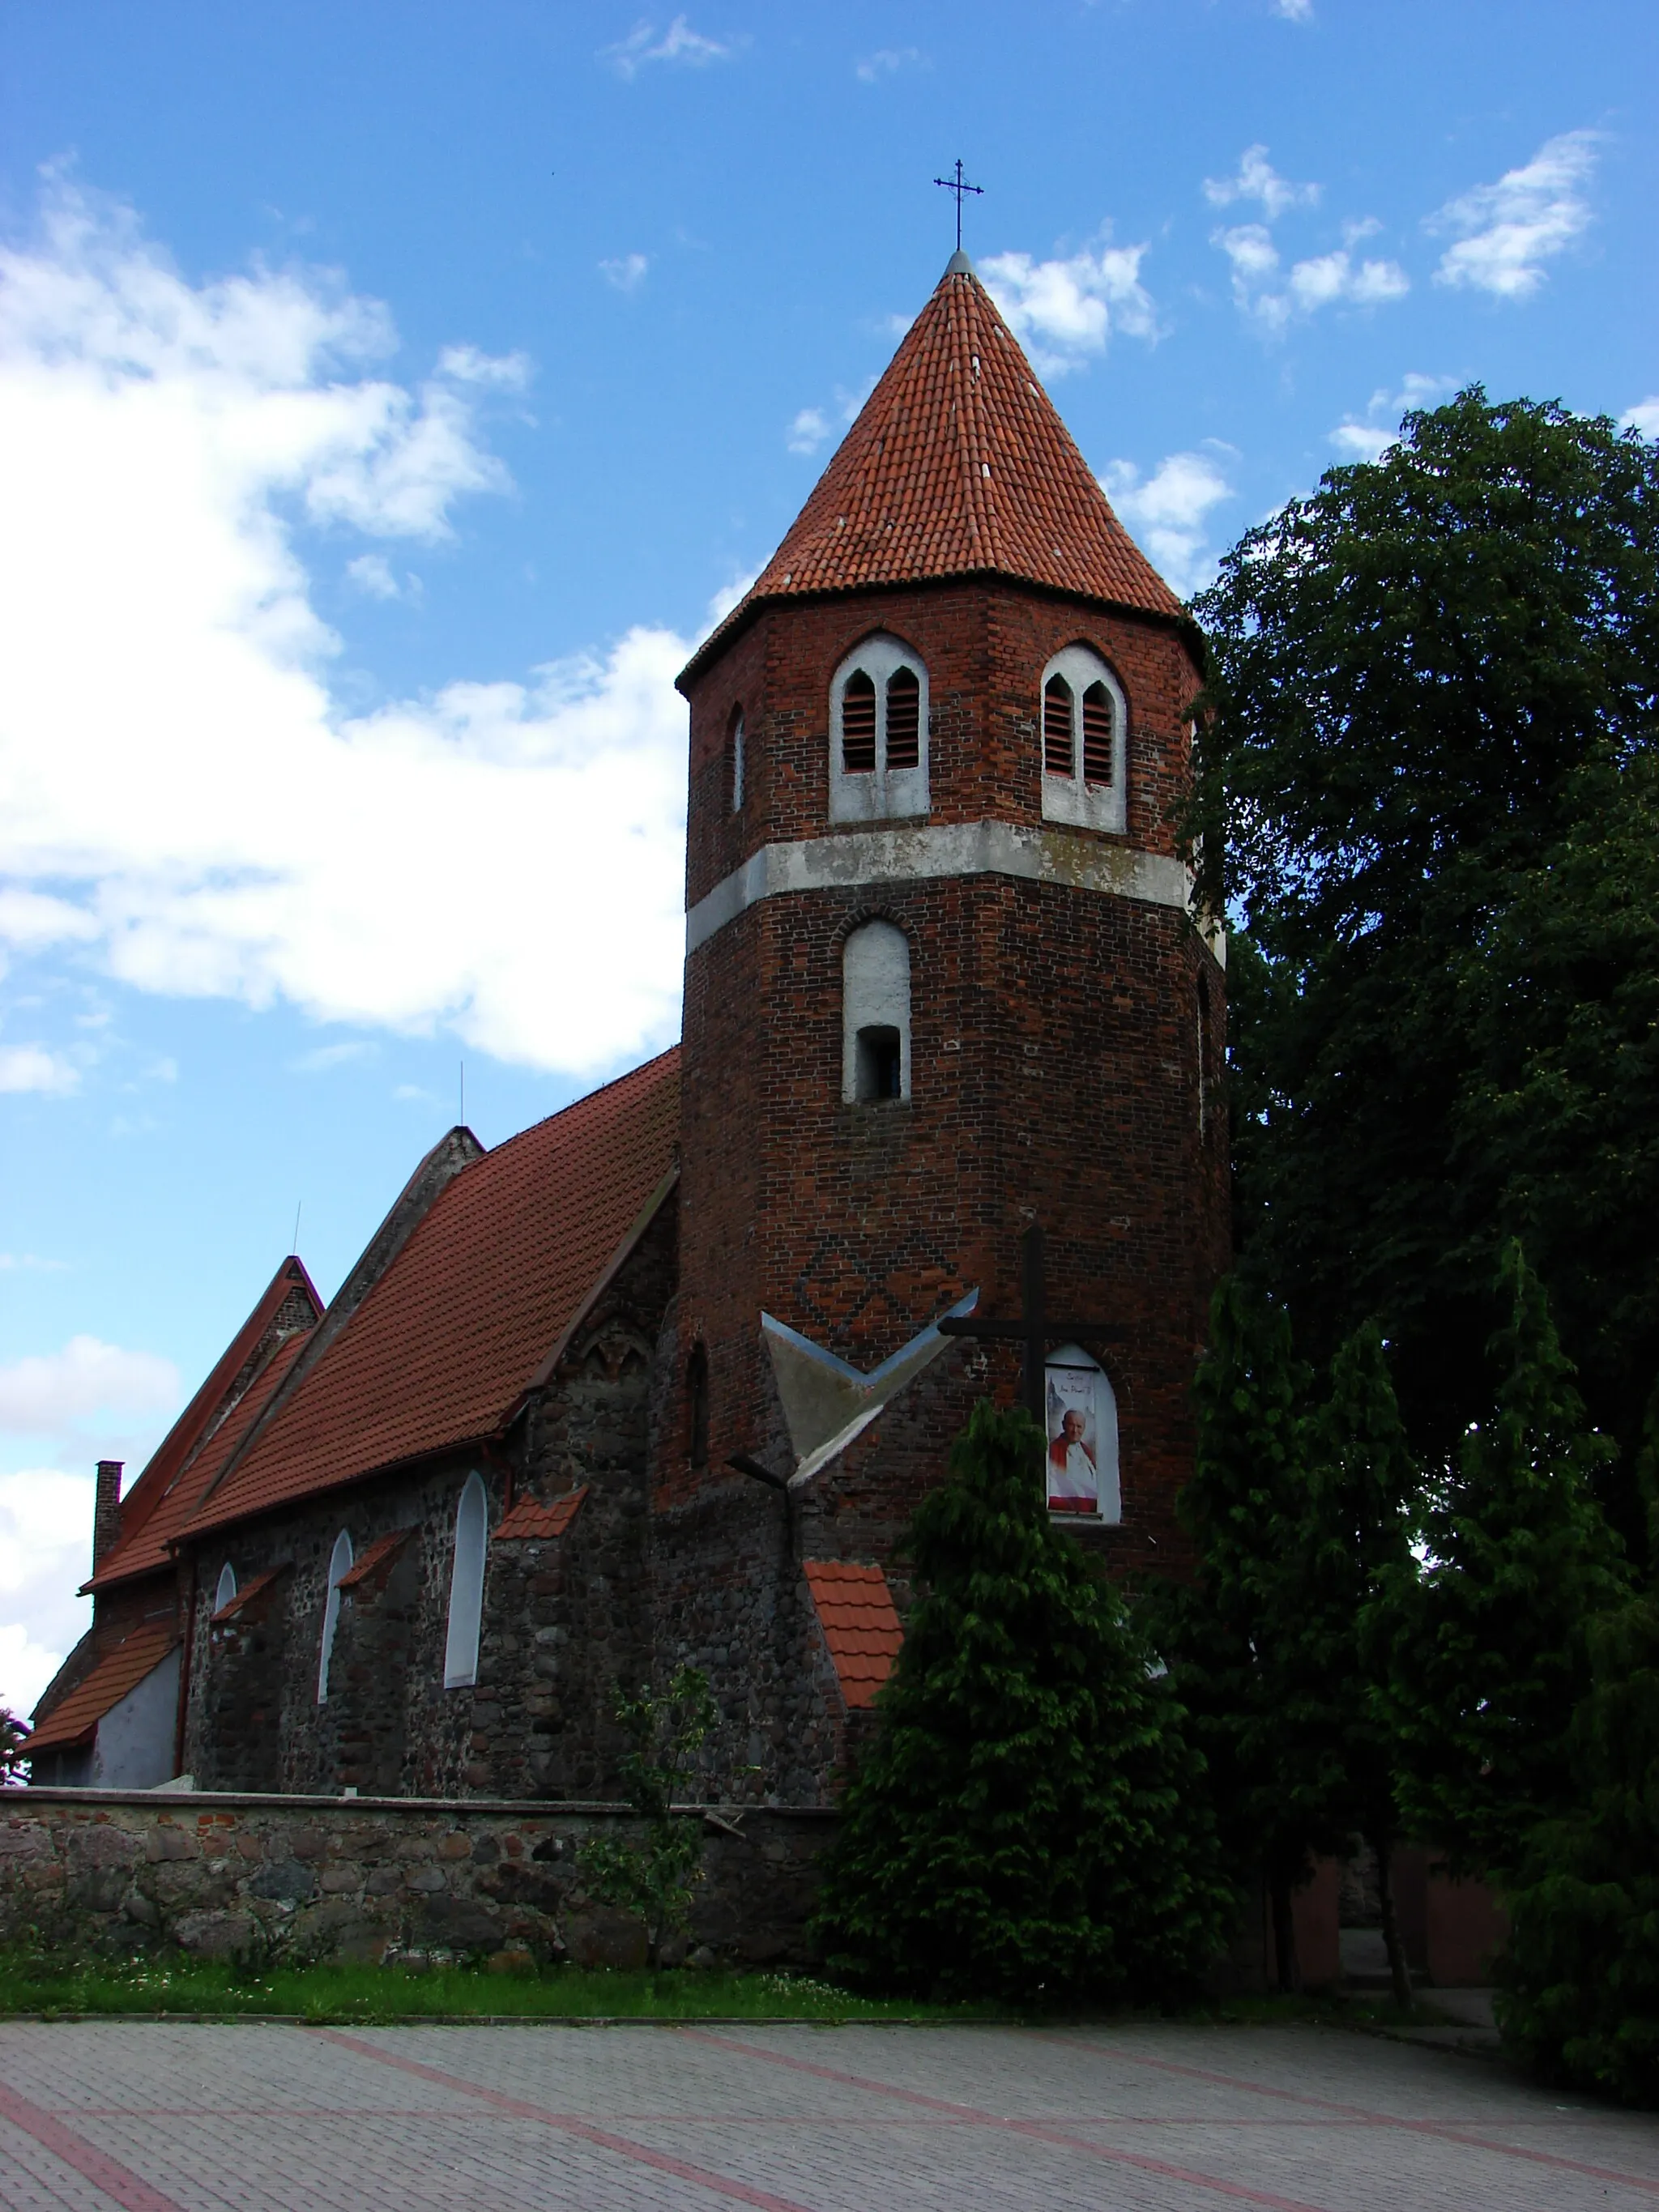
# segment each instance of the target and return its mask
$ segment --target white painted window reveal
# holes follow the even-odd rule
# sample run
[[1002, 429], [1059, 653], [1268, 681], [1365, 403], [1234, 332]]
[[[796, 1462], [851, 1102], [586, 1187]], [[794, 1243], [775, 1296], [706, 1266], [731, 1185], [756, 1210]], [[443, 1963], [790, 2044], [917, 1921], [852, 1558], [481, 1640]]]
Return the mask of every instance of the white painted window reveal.
[[476, 1470], [468, 1474], [457, 1509], [444, 1677], [445, 1689], [476, 1685], [487, 1542], [487, 1498], [483, 1482]]
[[910, 951], [904, 933], [890, 922], [872, 920], [850, 933], [843, 950], [843, 1101], [866, 1103], [911, 1097]]
[[1040, 695], [1042, 817], [1047, 820], [1121, 834], [1127, 829], [1127, 709], [1121, 687], [1103, 660], [1087, 646], [1074, 643], [1054, 656], [1042, 671]]
[[879, 635], [866, 639], [839, 666], [831, 683], [830, 818], [833, 823], [924, 815], [928, 811], [928, 691], [927, 671], [920, 658], [895, 637]]
[[1111, 1382], [1096, 1361], [1077, 1344], [1068, 1344], [1049, 1356], [1046, 1363], [1045, 1413], [1048, 1504], [1050, 1513], [1115, 1523], [1121, 1522], [1117, 1414]]
[[320, 1646], [317, 1696], [319, 1704], [327, 1701], [329, 1671], [340, 1607], [339, 1583], [353, 1565], [354, 1553], [349, 1533], [343, 1528], [336, 1537], [331, 1555]]
[[221, 1611], [234, 1600], [237, 1593], [237, 1582], [233, 1565], [228, 1561], [222, 1565], [216, 1585], [214, 1601], [214, 1610], [216, 1613]]

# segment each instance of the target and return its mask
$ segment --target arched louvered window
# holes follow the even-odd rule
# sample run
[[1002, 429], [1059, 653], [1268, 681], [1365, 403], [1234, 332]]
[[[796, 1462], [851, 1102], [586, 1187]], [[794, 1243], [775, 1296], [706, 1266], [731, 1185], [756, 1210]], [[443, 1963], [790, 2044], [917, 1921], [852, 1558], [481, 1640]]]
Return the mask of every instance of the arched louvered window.
[[216, 1613], [221, 1611], [234, 1600], [237, 1593], [237, 1579], [232, 1565], [228, 1561], [223, 1564], [216, 1588], [213, 1609]]
[[1042, 797], [1043, 818], [1121, 834], [1127, 826], [1126, 775], [1127, 716], [1121, 689], [1103, 658], [1090, 647], [1077, 642], [1055, 655], [1042, 673]]
[[928, 811], [927, 678], [920, 658], [894, 637], [878, 635], [866, 640], [837, 669], [831, 688], [830, 738], [830, 819], [836, 822], [880, 819], [924, 814]]
[[331, 1554], [320, 1645], [317, 1694], [318, 1703], [326, 1702], [329, 1693], [329, 1670], [340, 1610], [339, 1583], [353, 1565], [353, 1549], [349, 1534], [342, 1528], [336, 1539]]
[[1061, 674], [1052, 675], [1044, 686], [1042, 731], [1044, 770], [1048, 775], [1070, 778], [1075, 774], [1073, 714], [1074, 702], [1072, 688]]
[[708, 1355], [705, 1346], [700, 1340], [693, 1345], [688, 1359], [686, 1374], [688, 1456], [693, 1468], [701, 1468], [708, 1465], [709, 1445], [709, 1382]]
[[734, 814], [741, 811], [744, 800], [745, 778], [745, 730], [743, 709], [739, 707], [733, 707], [728, 729], [728, 784], [731, 810]]
[[913, 668], [902, 665], [890, 676], [887, 687], [886, 765], [890, 770], [915, 769], [920, 764], [920, 679]]
[[844, 775], [874, 775], [877, 763], [877, 695], [873, 680], [864, 669], [857, 669], [848, 678], [842, 695], [842, 765]]
[[1085, 691], [1082, 704], [1083, 744], [1083, 771], [1085, 786], [1109, 786], [1115, 778], [1114, 741], [1115, 720], [1110, 696], [1103, 682], [1097, 681]]
[[488, 1500], [483, 1480], [476, 1470], [470, 1473], [463, 1487], [457, 1509], [443, 1684], [446, 1689], [476, 1685], [488, 1535]]

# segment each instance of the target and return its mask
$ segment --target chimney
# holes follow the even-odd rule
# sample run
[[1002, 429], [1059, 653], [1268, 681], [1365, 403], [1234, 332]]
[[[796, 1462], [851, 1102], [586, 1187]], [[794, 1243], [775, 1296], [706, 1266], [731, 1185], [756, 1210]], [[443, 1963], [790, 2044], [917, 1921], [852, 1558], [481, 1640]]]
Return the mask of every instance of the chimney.
[[97, 1464], [93, 1546], [93, 1571], [94, 1574], [120, 1540], [121, 1530], [120, 1488], [124, 1462], [101, 1459]]

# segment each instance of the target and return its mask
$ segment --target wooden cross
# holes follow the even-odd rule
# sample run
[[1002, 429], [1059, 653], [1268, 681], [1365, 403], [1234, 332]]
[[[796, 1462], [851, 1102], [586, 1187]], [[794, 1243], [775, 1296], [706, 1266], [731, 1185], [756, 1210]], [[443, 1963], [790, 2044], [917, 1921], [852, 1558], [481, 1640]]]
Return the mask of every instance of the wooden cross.
[[1123, 1342], [1130, 1334], [1125, 1327], [1105, 1322], [1050, 1317], [1045, 1310], [1044, 1243], [1042, 1227], [1034, 1222], [1023, 1233], [1021, 1240], [1024, 1314], [1020, 1318], [1003, 1321], [982, 1320], [971, 1316], [941, 1320], [937, 1325], [942, 1334], [1020, 1343], [1024, 1352], [1023, 1400], [1026, 1408], [1042, 1425], [1045, 1420], [1046, 1348], [1049, 1344], [1071, 1340], [1096, 1344]]
[[963, 161], [959, 158], [955, 161], [955, 178], [934, 178], [935, 185], [952, 191], [956, 198], [956, 245], [957, 252], [962, 250], [962, 210], [963, 198], [967, 194], [982, 195], [985, 188], [963, 181]]

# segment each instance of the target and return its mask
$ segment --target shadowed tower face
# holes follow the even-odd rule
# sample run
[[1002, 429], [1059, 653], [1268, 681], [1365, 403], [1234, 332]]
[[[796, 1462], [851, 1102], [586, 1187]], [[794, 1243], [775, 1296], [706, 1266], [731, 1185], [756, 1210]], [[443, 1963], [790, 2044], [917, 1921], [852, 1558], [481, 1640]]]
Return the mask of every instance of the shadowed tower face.
[[[1119, 1423], [1124, 1549], [1175, 1544], [1172, 1499], [1191, 1462], [1187, 1393], [1210, 1287], [1224, 1260], [1224, 1134], [1218, 1106], [1224, 1009], [1219, 953], [1192, 927], [1175, 817], [1188, 786], [1190, 703], [1198, 687], [1181, 605], [1126, 533], [964, 255], [957, 255], [773, 560], [680, 678], [691, 705], [678, 1376], [659, 1462], [658, 1499], [668, 1508], [744, 1484], [726, 1463], [742, 1453], [785, 1474], [806, 1461], [781, 1388], [778, 1346], [792, 1331], [854, 1370], [869, 1371], [976, 1287], [981, 1314], [1017, 1310], [1018, 1234], [1034, 1218], [1045, 1229], [1052, 1309], [1110, 1316], [1127, 1333], [1108, 1363]], [[1012, 1391], [1013, 1363], [957, 1346], [928, 1374]], [[860, 1466], [872, 1468], [904, 1419], [925, 1430], [919, 1383], [868, 1433]], [[883, 1511], [890, 1522], [927, 1476], [927, 1447], [913, 1435]], [[833, 1465], [810, 1476], [815, 1497], [848, 1475]]]

